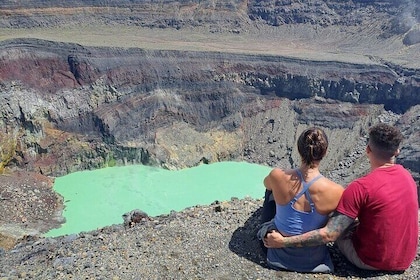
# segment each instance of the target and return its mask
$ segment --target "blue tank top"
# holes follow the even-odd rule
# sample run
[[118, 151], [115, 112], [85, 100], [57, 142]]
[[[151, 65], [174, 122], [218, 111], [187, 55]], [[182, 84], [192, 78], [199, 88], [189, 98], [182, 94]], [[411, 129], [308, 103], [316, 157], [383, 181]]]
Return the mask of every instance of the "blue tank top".
[[[317, 212], [309, 192], [309, 187], [317, 180], [323, 176], [321, 174], [309, 182], [305, 182], [300, 171], [296, 170], [303, 186], [302, 190], [286, 205], [280, 205], [276, 204], [276, 213], [274, 222], [278, 230], [288, 235], [298, 235], [324, 226], [328, 219], [328, 215], [322, 215]], [[295, 248], [292, 247], [276, 249], [269, 248], [267, 252], [267, 258], [268, 264], [272, 267], [301, 272], [319, 272], [328, 273], [334, 271], [334, 267], [328, 250], [325, 244], [320, 246]], [[293, 205], [303, 194], [310, 203], [310, 212], [296, 210]]]
[[[329, 216], [319, 214], [316, 210], [313, 202], [310, 196], [309, 187], [317, 180], [323, 176], [321, 174], [316, 177], [309, 182], [305, 182], [301, 173], [297, 168], [296, 171], [302, 183], [303, 187], [301, 191], [286, 205], [282, 205], [276, 204], [276, 214], [274, 220], [276, 226], [279, 231], [284, 233], [288, 235], [296, 235], [304, 233], [320, 227], [324, 226]], [[310, 205], [310, 211], [308, 212], [296, 210], [294, 206], [295, 202], [304, 194]]]

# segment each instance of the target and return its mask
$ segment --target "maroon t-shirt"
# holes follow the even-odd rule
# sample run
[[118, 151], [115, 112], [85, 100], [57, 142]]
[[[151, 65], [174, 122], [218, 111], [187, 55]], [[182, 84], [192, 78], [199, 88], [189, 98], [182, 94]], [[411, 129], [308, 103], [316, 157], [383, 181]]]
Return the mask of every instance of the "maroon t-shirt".
[[352, 218], [359, 218], [360, 223], [353, 236], [353, 245], [359, 257], [364, 263], [381, 270], [404, 270], [408, 268], [416, 256], [419, 232], [418, 223], [418, 212], [417, 189], [416, 184], [409, 172], [400, 165], [376, 169], [367, 175], [352, 182], [345, 190], [336, 211]]

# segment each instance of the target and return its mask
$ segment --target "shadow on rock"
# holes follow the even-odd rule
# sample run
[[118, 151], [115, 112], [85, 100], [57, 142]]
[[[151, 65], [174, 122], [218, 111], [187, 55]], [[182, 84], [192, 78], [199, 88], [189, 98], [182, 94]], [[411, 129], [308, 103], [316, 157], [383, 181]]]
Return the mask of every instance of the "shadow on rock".
[[258, 240], [256, 235], [260, 224], [260, 220], [262, 208], [255, 211], [249, 218], [245, 223], [243, 227], [239, 227], [232, 235], [231, 239], [229, 243], [229, 249], [236, 254], [264, 267], [268, 267], [265, 260], [265, 255], [260, 245], [260, 241]]
[[371, 277], [377, 277], [385, 275], [395, 275], [402, 274], [402, 272], [377, 271], [363, 270], [358, 268], [349, 262], [339, 250], [337, 246], [333, 245], [328, 247], [330, 252], [335, 269], [334, 275], [344, 277], [348, 277], [353, 276], [362, 278]]
[[[240, 257], [243, 257], [265, 268], [269, 268], [266, 262], [266, 257], [260, 245], [260, 242], [256, 236], [261, 220], [262, 207], [254, 212], [245, 223], [243, 227], [239, 227], [232, 235], [229, 245], [229, 249]], [[373, 271], [362, 270], [351, 264], [341, 253], [336, 246], [332, 245], [328, 246], [335, 268], [335, 272], [331, 274], [341, 277], [351, 277], [351, 276], [364, 278], [369, 277], [376, 277], [386, 275], [394, 275], [401, 274], [401, 272]]]

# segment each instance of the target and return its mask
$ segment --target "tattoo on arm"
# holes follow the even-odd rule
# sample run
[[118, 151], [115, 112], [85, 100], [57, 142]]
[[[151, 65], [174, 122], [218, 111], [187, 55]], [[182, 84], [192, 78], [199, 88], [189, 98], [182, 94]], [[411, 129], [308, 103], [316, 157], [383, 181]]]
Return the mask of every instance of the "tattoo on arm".
[[345, 229], [351, 225], [354, 219], [340, 213], [335, 212], [330, 218], [326, 226], [322, 228], [311, 231], [300, 235], [287, 237], [284, 242], [285, 247], [302, 247], [315, 246], [322, 245], [334, 241], [343, 233]]

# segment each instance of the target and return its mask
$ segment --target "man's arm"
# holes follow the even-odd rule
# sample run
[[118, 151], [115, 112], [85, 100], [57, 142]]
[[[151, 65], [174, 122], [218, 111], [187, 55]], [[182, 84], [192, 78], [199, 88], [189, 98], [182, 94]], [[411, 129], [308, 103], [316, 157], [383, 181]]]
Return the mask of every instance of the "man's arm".
[[301, 247], [316, 246], [326, 244], [326, 243], [335, 241], [344, 231], [347, 227], [351, 225], [354, 220], [351, 218], [338, 212], [334, 212], [332, 216], [325, 227], [318, 229], [299, 235], [286, 237], [282, 236], [279, 232], [274, 232], [268, 233], [266, 238], [264, 238], [264, 243], [265, 247], [270, 248], [295, 247]]

